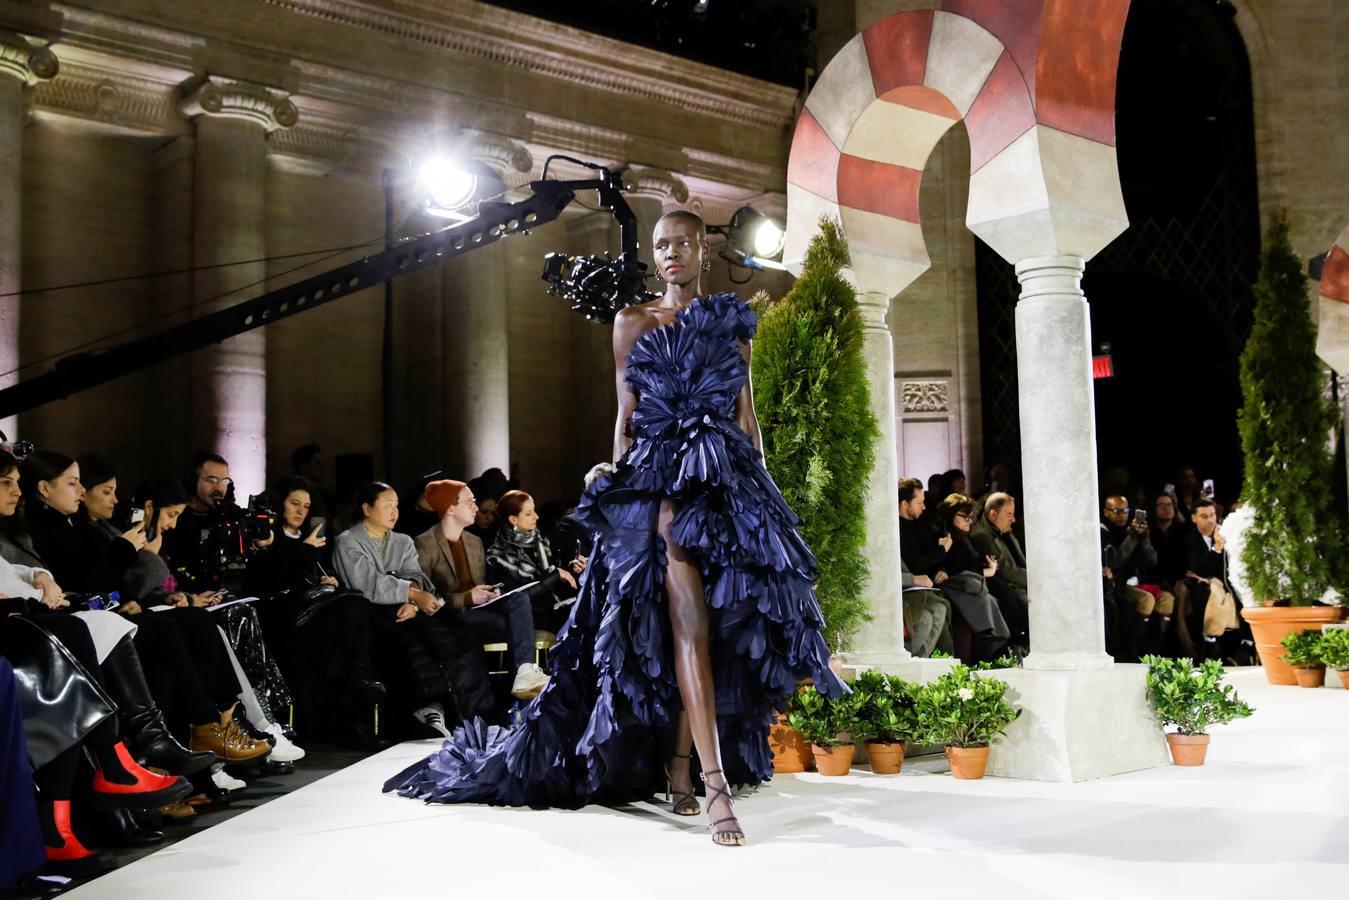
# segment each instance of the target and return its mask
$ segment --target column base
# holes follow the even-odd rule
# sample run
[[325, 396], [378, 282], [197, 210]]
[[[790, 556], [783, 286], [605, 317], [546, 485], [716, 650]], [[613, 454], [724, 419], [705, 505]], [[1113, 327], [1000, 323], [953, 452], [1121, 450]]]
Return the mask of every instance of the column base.
[[1025, 711], [993, 746], [987, 770], [988, 775], [1051, 782], [1075, 782], [1170, 764], [1162, 729], [1146, 696], [1146, 667], [1141, 665], [1115, 665], [1109, 668], [1075, 671], [1012, 669], [986, 673], [1009, 684], [1008, 699]]
[[907, 681], [925, 684], [952, 669], [959, 661], [952, 658], [921, 658], [904, 651], [902, 656], [894, 652], [870, 651], [841, 654], [840, 658], [845, 667], [851, 667], [859, 669], [877, 669], [885, 674], [898, 676]]
[[1023, 667], [1030, 670], [1051, 671], [1076, 671], [1108, 669], [1115, 665], [1113, 658], [1104, 652], [1084, 652], [1038, 653], [1033, 650], [1023, 661]]

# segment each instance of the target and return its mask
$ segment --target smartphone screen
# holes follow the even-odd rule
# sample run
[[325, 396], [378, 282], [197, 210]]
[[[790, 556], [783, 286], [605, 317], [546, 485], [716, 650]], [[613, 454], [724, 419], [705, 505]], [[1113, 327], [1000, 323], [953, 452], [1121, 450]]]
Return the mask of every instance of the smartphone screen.
[[154, 541], [158, 533], [158, 512], [152, 504], [147, 504], [149, 509], [145, 516], [146, 525], [145, 532], [147, 541]]
[[1211, 498], [1215, 495], [1214, 479], [1204, 479], [1199, 496]]
[[1147, 524], [1147, 511], [1143, 509], [1139, 509], [1135, 511], [1134, 518], [1135, 523], [1143, 525]]
[[320, 535], [326, 524], [326, 519], [323, 517], [316, 517], [318, 516], [310, 518], [310, 533], [316, 535]]

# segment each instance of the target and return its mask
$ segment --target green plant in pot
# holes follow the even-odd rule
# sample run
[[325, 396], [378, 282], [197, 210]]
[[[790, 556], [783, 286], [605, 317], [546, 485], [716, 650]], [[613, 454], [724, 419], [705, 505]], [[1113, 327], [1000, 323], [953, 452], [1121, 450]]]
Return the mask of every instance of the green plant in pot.
[[1319, 629], [1306, 629], [1288, 634], [1280, 642], [1284, 650], [1281, 659], [1293, 668], [1298, 685], [1302, 687], [1321, 687], [1324, 683], [1326, 665], [1321, 655], [1323, 639]]
[[1189, 658], [1173, 659], [1148, 655], [1141, 662], [1148, 666], [1147, 693], [1162, 727], [1175, 726], [1177, 730], [1166, 735], [1175, 765], [1192, 766], [1203, 765], [1209, 741], [1207, 728], [1252, 715], [1253, 709], [1238, 697], [1234, 687], [1222, 682], [1224, 671], [1218, 660], [1205, 660], [1197, 668]]
[[1308, 301], [1303, 262], [1290, 243], [1288, 221], [1279, 213], [1265, 236], [1258, 279], [1253, 289], [1256, 302], [1253, 327], [1239, 362], [1243, 404], [1238, 419], [1244, 458], [1243, 501], [1252, 509], [1253, 519], [1245, 534], [1242, 558], [1253, 595], [1241, 613], [1250, 625], [1266, 676], [1271, 684], [1294, 684], [1295, 674], [1280, 658], [1280, 641], [1288, 633], [1346, 619], [1345, 607], [1317, 605], [1328, 589], [1349, 587], [1349, 553], [1345, 549], [1346, 528], [1344, 503], [1335, 499], [1335, 491], [1307, 487], [1336, 484], [1344, 475], [1325, 439], [1339, 423], [1339, 408], [1325, 395], [1325, 367], [1316, 353], [1317, 330]]
[[1328, 668], [1336, 670], [1345, 688], [1349, 690], [1349, 628], [1330, 628], [1325, 631], [1321, 638], [1319, 649], [1319, 655], [1321, 659]]
[[860, 674], [851, 684], [855, 699], [855, 736], [865, 741], [872, 770], [878, 774], [897, 774], [901, 770], [906, 744], [920, 735], [917, 705], [918, 686], [895, 676], [888, 676], [872, 669]]
[[1006, 700], [1007, 683], [990, 677], [975, 675], [967, 666], [958, 665], [921, 689], [917, 704], [918, 717], [924, 739], [945, 744], [953, 775], [958, 778], [982, 778], [986, 767], [990, 745], [1000, 735], [1021, 715], [1021, 711]]
[[825, 697], [812, 685], [801, 688], [790, 699], [788, 705], [788, 723], [809, 741], [814, 753], [817, 770], [824, 775], [847, 775], [854, 749], [852, 735], [857, 725], [856, 713], [858, 700], [856, 693], [834, 698]]

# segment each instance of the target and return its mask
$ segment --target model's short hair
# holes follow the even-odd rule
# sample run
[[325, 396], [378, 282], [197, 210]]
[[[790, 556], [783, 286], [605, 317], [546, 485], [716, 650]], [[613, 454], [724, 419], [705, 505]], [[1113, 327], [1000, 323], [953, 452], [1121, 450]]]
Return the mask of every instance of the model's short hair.
[[656, 227], [668, 219], [681, 219], [690, 222], [694, 224], [700, 237], [706, 237], [706, 224], [702, 217], [690, 210], [677, 209], [668, 212], [664, 214], [657, 220]]

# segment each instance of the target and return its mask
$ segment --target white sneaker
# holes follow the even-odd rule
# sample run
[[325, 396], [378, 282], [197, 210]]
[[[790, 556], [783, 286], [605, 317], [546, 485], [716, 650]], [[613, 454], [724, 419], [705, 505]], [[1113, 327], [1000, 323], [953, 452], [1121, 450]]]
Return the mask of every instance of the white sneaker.
[[228, 774], [222, 765], [219, 769], [213, 770], [211, 776], [212, 781], [217, 788], [229, 791], [236, 791], [244, 789], [247, 786], [245, 782]]
[[304, 758], [306, 752], [286, 737], [283, 730], [279, 724], [273, 723], [264, 730], [273, 746], [269, 759], [275, 762], [294, 762]]
[[532, 663], [520, 664], [513, 683], [511, 693], [514, 698], [522, 700], [529, 700], [538, 695], [548, 683], [548, 677], [538, 665]]
[[419, 722], [439, 732], [447, 739], [451, 737], [451, 733], [446, 726], [443, 709], [436, 704], [432, 704], [413, 711], [412, 715]]

